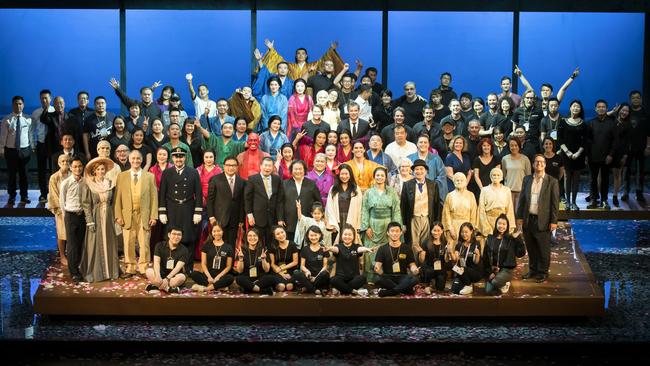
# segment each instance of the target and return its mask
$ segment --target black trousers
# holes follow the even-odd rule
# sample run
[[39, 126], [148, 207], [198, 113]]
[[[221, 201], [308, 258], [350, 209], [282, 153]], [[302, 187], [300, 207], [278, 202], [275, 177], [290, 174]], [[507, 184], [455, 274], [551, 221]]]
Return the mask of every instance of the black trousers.
[[[230, 274], [226, 274], [213, 284], [215, 289], [217, 289], [230, 286], [234, 281], [234, 276]], [[193, 280], [196, 283], [203, 286], [207, 286], [209, 285], [207, 276], [203, 272], [197, 271], [193, 271], [190, 276]], [[218, 270], [210, 269], [209, 272], [212, 278], [215, 278], [222, 270]]]
[[181, 244], [185, 246], [187, 249], [189, 254], [188, 255], [188, 259], [186, 263], [185, 264], [185, 273], [186, 275], [190, 275], [193, 271], [194, 264], [195, 246], [196, 245], [195, 241], [181, 241]]
[[64, 217], [64, 221], [67, 239], [66, 240], [66, 255], [68, 262], [68, 270], [72, 276], [81, 276], [79, 269], [86, 229], [86, 221], [83, 213], [79, 214], [69, 212], [65, 212]]
[[223, 234], [223, 239], [225, 243], [229, 243], [230, 244], [235, 248], [236, 244], [238, 229], [238, 222], [234, 222], [230, 221], [228, 225], [223, 228], [224, 233]]
[[266, 274], [260, 277], [253, 279], [247, 275], [240, 274], [235, 279], [236, 283], [243, 289], [245, 293], [253, 292], [253, 287], [256, 285], [262, 290], [269, 288], [273, 288], [277, 283], [277, 279], [274, 275]]
[[[268, 249], [272, 247], [273, 240], [273, 236], [271, 232], [271, 225], [263, 226], [254, 225], [261, 232], [263, 237], [261, 238], [264, 242], [264, 246]], [[290, 240], [291, 240], [289, 236], [286, 237]]]
[[644, 188], [645, 159], [644, 149], [640, 151], [630, 151], [628, 155], [627, 164], [628, 169], [626, 169], [625, 178], [625, 192], [629, 194], [631, 187], [631, 181], [632, 169], [636, 169], [636, 174], [637, 179], [636, 186], [636, 192], [642, 193]]
[[418, 279], [413, 276], [404, 274], [396, 275], [391, 275], [383, 274], [385, 275], [380, 275], [375, 283], [376, 287], [384, 288], [390, 290], [392, 290], [398, 293], [407, 294], [413, 292], [413, 287], [418, 283]]
[[27, 164], [29, 163], [31, 156], [21, 157], [18, 149], [9, 148], [5, 147], [5, 157], [7, 166], [8, 182], [7, 190], [10, 197], [16, 197], [17, 181], [16, 176], [18, 174], [20, 190], [20, 196], [26, 199], [28, 195]]
[[312, 283], [303, 272], [299, 270], [295, 270], [293, 274], [293, 278], [302, 286], [305, 288], [308, 293], [313, 293], [317, 290], [328, 289], [330, 280], [329, 272], [325, 271], [319, 272]]
[[40, 195], [46, 197], [48, 193], [49, 189], [49, 177], [52, 172], [52, 159], [50, 159], [50, 153], [47, 149], [52, 149], [47, 144], [38, 142], [36, 148], [37, 167], [38, 179], [38, 184], [40, 192]]
[[550, 263], [550, 253], [551, 233], [546, 227], [544, 231], [538, 230], [538, 217], [535, 215], [529, 215], [527, 224], [524, 228], [524, 238], [529, 258], [529, 270], [534, 273], [543, 274], [548, 274]]
[[427, 283], [427, 284], [433, 282], [434, 285], [437, 291], [444, 291], [445, 286], [447, 277], [447, 270], [444, 269], [440, 270], [434, 270], [433, 267], [425, 266], [421, 266], [421, 278], [422, 282]]
[[455, 279], [452, 285], [452, 293], [458, 294], [464, 286], [468, 286], [481, 280], [483, 276], [481, 271], [474, 267], [468, 267], [466, 266], [462, 275], [455, 274]]
[[[590, 160], [589, 165], [591, 176], [590, 196], [592, 201], [598, 200], [607, 201], [608, 197], [609, 179], [610, 167], [604, 162], [591, 162]], [[599, 173], [601, 178], [600, 188], [599, 190], [598, 183], [598, 179]]]
[[366, 279], [363, 275], [358, 275], [351, 277], [338, 274], [331, 278], [331, 286], [341, 292], [341, 294], [351, 294], [353, 290], [359, 289], [366, 284]]

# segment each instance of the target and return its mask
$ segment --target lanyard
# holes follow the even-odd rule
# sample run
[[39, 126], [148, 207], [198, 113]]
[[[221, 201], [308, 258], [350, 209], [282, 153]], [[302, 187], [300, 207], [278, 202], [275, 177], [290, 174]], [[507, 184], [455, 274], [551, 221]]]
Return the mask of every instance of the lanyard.
[[[215, 245], [215, 251], [216, 251], [215, 255], [213, 259], [213, 265], [212, 267], [218, 270], [220, 269], [221, 265], [221, 259], [220, 255], [221, 249], [223, 244], [218, 246]], [[217, 264], [217, 260], [218, 261], [218, 265], [214, 265]]]
[[[467, 258], [471, 248], [471, 243], [470, 246], [469, 245], [466, 249], [465, 256], [464, 260], [466, 266], [467, 264]], [[466, 247], [463, 244], [461, 250], [461, 256], [462, 254], [462, 249]]]
[[256, 267], [256, 262], [258, 261], [252, 262], [254, 261], [252, 260], [257, 258], [257, 246], [253, 252], [253, 256], [251, 258], [251, 250], [249, 246], [248, 251], [248, 256], [247, 254], [249, 261], [249, 268], [252, 267]]
[[390, 253], [391, 255], [392, 263], [394, 263], [398, 261], [399, 260], [399, 256], [401, 249], [401, 244], [397, 251], [397, 255], [395, 256], [393, 256], [393, 248], [389, 246]]
[[[288, 243], [286, 250], [285, 248], [284, 257], [284, 261], [280, 263], [288, 264], [287, 263], [287, 258], [289, 245]], [[279, 260], [280, 257], [280, 249], [281, 249], [278, 245], [277, 252], [277, 256]]]

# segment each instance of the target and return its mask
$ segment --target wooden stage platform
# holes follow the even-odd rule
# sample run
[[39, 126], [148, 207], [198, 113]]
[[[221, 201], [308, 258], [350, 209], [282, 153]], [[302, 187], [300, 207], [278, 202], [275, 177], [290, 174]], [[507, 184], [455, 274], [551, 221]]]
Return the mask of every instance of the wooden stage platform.
[[378, 317], [382, 318], [393, 317], [583, 317], [602, 316], [604, 312], [604, 297], [579, 246], [573, 239], [569, 224], [562, 224], [558, 231], [559, 242], [552, 251], [550, 280], [541, 284], [521, 280], [521, 274], [527, 272], [526, 256], [515, 271], [515, 277], [509, 293], [496, 297], [484, 295], [483, 282], [475, 287], [474, 294], [469, 296], [450, 295], [448, 292], [426, 296], [419, 284], [413, 296], [378, 298], [371, 287], [369, 297], [341, 296], [324, 296], [278, 293], [272, 296], [242, 294], [236, 289], [229, 293], [195, 293], [189, 290], [173, 295], [164, 294], [150, 295], [145, 292], [145, 280], [141, 278], [123, 279], [94, 284], [74, 284], [70, 280], [66, 270], [62, 270], [58, 260], [49, 268], [34, 298], [34, 309], [37, 314], [56, 315], [159, 316], [278, 317]]
[[[588, 210], [587, 203], [584, 198], [588, 193], [579, 193], [577, 201], [580, 211], [574, 211], [560, 210], [559, 215], [560, 220], [565, 221], [572, 219], [624, 220], [650, 220], [650, 205], [637, 202], [633, 193], [628, 202], [620, 202], [619, 207], [615, 207], [611, 201], [611, 194], [609, 202], [613, 209], [607, 211], [598, 209]], [[19, 216], [28, 216], [32, 217], [45, 216], [53, 216], [47, 209], [47, 204], [38, 204], [39, 191], [35, 190], [29, 190], [29, 197], [32, 203], [25, 205], [21, 205], [17, 202], [14, 206], [7, 205], [7, 201], [8, 197], [6, 191], [0, 192], [0, 217]], [[645, 194], [647, 202], [650, 202], [650, 194]]]

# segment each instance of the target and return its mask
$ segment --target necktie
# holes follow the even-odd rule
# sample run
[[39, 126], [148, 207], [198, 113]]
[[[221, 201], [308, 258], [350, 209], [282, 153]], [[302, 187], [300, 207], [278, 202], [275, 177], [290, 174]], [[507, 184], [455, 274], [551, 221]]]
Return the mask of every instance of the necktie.
[[182, 169], [180, 170], [177, 169], [178, 176], [179, 175], [183, 174], [182, 173]]
[[58, 135], [58, 137], [59, 141], [62, 135], [63, 135], [64, 119], [64, 113], [60, 113], [59, 116]]
[[16, 124], [15, 147], [16, 149], [20, 149], [21, 147], [21, 130], [20, 115], [17, 115], [16, 118]]
[[134, 185], [137, 184], [138, 180], [138, 176], [135, 172], [133, 175], [133, 181]]
[[418, 186], [419, 192], [422, 193], [423, 191], [423, 187], [424, 183], [416, 182]]
[[357, 123], [353, 123], [352, 132], [352, 137], [355, 138], [357, 134]]
[[263, 177], [265, 188], [268, 197], [270, 200], [272, 193], [272, 189], [271, 184], [270, 177]]
[[235, 178], [231, 177], [229, 178], [228, 178], [230, 189], [232, 194], [234, 194], [234, 179]]

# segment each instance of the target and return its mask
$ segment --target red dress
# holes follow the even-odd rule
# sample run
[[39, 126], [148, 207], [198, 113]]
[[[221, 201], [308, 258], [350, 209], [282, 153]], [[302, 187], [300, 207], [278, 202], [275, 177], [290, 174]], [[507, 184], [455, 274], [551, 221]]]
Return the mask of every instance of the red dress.
[[209, 224], [209, 220], [207, 220], [207, 212], [206, 208], [209, 182], [211, 178], [223, 172], [219, 166], [215, 165], [212, 170], [208, 172], [204, 167], [204, 165], [202, 165], [197, 168], [199, 175], [202, 188], [203, 202], [203, 218], [200, 224], [201, 232], [198, 243], [195, 246], [195, 258], [200, 259], [201, 248], [203, 244], [207, 239], [208, 236], [212, 229], [212, 225]]
[[309, 95], [304, 95], [303, 101], [299, 101], [301, 100], [295, 92], [288, 100], [288, 110], [287, 119], [288, 119], [286, 135], [292, 137], [301, 130], [303, 124], [307, 121], [309, 113], [314, 105], [312, 97]]
[[337, 151], [336, 160], [340, 162], [346, 162], [353, 159], [353, 151], [352, 147], [347, 155], [343, 150], [343, 146], [339, 146], [338, 150]]

